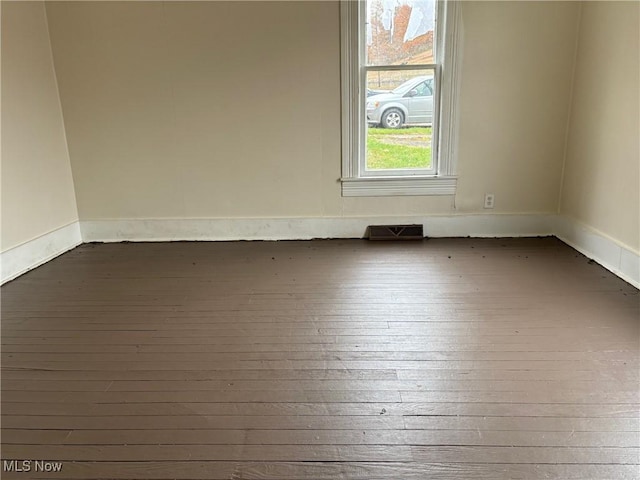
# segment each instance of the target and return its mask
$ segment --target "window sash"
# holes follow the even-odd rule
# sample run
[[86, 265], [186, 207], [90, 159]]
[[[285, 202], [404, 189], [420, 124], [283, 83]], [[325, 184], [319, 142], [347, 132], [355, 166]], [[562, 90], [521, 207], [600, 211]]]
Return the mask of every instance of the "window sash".
[[[441, 69], [438, 64], [419, 64], [415, 65], [361, 66], [359, 97], [361, 104], [361, 111], [363, 116], [358, 126], [360, 147], [361, 154], [358, 159], [358, 177], [393, 177], [404, 176], [408, 177], [419, 176], [432, 176], [437, 173], [439, 112], [440, 100], [439, 102], [440, 82], [439, 73]], [[432, 123], [431, 150], [431, 168], [423, 168], [385, 169], [371, 170], [367, 169], [367, 150], [366, 146], [368, 125], [366, 117], [366, 90], [367, 72], [374, 71], [410, 71], [413, 70], [434, 70], [434, 82]]]

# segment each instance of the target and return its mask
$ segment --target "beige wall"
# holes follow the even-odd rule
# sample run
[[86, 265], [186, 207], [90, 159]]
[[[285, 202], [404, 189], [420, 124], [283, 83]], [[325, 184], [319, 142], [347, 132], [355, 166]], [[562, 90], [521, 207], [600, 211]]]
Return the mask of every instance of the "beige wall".
[[3, 251], [68, 224], [78, 219], [72, 178], [64, 131], [63, 121], [55, 79], [44, 6], [43, 2], [2, 2], [2, 75], [1, 98], [2, 105], [1, 218], [1, 247]]
[[590, 226], [637, 252], [640, 251], [640, 84], [639, 27], [640, 5], [636, 2], [585, 2], [583, 5], [576, 65], [573, 101], [561, 203], [561, 212]]
[[460, 191], [456, 203], [461, 211], [478, 211], [484, 192], [496, 192], [496, 209], [513, 212], [556, 212], [557, 208], [569, 108], [569, 97], [578, 23], [579, 4], [560, 2], [480, 2], [464, 2], [463, 10], [465, 34], [463, 80], [461, 98], [462, 119], [460, 129]]
[[339, 3], [323, 2], [107, 2], [48, 3], [47, 11], [81, 219], [123, 218], [390, 215], [481, 212], [484, 192], [496, 193], [496, 212], [556, 212], [579, 6], [562, 2], [465, 3], [462, 10], [465, 30], [459, 165], [460, 185], [457, 197], [342, 198], [340, 194], [340, 130]]

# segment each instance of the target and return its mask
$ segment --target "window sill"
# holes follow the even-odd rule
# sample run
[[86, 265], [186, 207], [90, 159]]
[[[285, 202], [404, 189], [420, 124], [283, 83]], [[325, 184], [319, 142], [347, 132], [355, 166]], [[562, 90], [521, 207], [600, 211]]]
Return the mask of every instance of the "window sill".
[[342, 185], [342, 197], [367, 196], [408, 196], [431, 195], [454, 195], [456, 191], [457, 178], [449, 176], [445, 177], [440, 176], [420, 177], [410, 176], [412, 177], [375, 177], [345, 178], [341, 179]]

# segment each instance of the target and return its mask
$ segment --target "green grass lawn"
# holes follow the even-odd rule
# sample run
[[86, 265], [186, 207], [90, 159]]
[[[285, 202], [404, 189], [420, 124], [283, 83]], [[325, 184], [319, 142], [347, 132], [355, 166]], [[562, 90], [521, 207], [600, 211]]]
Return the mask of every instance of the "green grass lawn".
[[412, 127], [399, 129], [368, 128], [367, 139], [367, 169], [373, 169], [430, 168], [432, 155], [431, 142], [431, 127]]

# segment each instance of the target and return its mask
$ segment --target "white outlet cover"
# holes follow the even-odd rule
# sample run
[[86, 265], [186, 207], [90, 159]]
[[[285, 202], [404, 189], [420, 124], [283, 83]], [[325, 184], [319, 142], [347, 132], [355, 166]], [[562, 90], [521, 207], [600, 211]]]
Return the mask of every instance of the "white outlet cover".
[[484, 208], [486, 209], [490, 209], [494, 208], [495, 196], [494, 194], [485, 194], [484, 203]]

